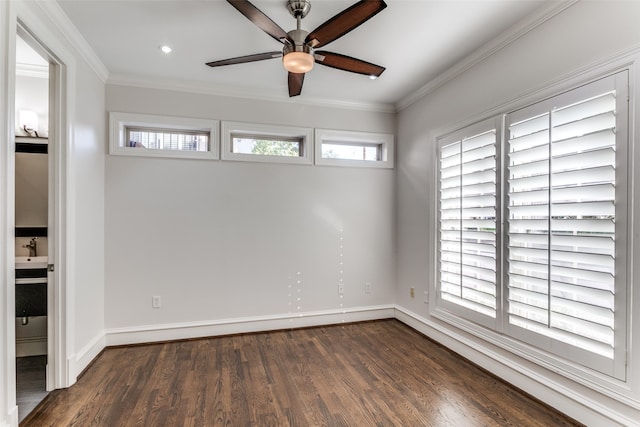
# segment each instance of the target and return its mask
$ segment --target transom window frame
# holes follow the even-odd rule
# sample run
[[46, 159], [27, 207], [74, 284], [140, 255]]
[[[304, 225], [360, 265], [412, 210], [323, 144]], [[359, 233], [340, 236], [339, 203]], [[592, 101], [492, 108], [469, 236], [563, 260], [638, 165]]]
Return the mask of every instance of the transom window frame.
[[[474, 318], [475, 314], [465, 313], [442, 302], [439, 296], [439, 193], [439, 141], [472, 125], [455, 126], [454, 130], [437, 131], [434, 139], [433, 174], [433, 192], [436, 202], [433, 208], [432, 224], [434, 236], [433, 243], [432, 273], [433, 281], [429, 286], [430, 292], [434, 297], [429, 300], [429, 311], [432, 316], [448, 323], [488, 342], [583, 384], [599, 384], [603, 393], [615, 396], [625, 395], [628, 391], [625, 384], [628, 380], [627, 364], [630, 348], [631, 331], [630, 327], [631, 265], [632, 243], [627, 234], [633, 227], [631, 186], [625, 184], [632, 179], [631, 136], [630, 117], [634, 109], [630, 100], [620, 125], [624, 130], [626, 149], [619, 155], [620, 169], [617, 179], [625, 183], [620, 190], [624, 200], [621, 206], [619, 221], [625, 223], [624, 227], [616, 226], [616, 232], [622, 236], [620, 244], [621, 253], [615, 256], [621, 258], [620, 271], [616, 270], [617, 290], [622, 296], [617, 302], [621, 305], [616, 308], [617, 320], [625, 331], [616, 330], [616, 339], [623, 343], [622, 349], [616, 352], [615, 363], [604, 363], [600, 360], [581, 360], [580, 352], [566, 352], [566, 345], [543, 336], [515, 330], [508, 322], [509, 315], [506, 305], [507, 271], [500, 271], [498, 275], [499, 285], [497, 305], [502, 308], [493, 325], [485, 320]], [[617, 67], [601, 68], [564, 81], [509, 103], [485, 115], [486, 121], [500, 120], [499, 128], [504, 136], [507, 115], [554, 98], [558, 98], [596, 82], [623, 72], [627, 74], [628, 82], [622, 89], [621, 98], [627, 101], [629, 96], [628, 91], [634, 76], [632, 66], [624, 62]], [[496, 162], [499, 173], [498, 189], [501, 193], [499, 215], [505, 214], [506, 206], [505, 182], [508, 178], [505, 169], [507, 142], [499, 139], [500, 149], [497, 153], [500, 159]], [[508, 234], [503, 231], [500, 237], [498, 252], [503, 268], [508, 258]], [[500, 228], [504, 230], [506, 219], [500, 218]], [[557, 347], [564, 348], [559, 353], [555, 351]], [[533, 345], [538, 339], [542, 345]]]
[[[109, 112], [109, 154], [113, 155], [147, 157], [197, 159], [215, 160], [219, 159], [219, 137], [220, 121], [216, 120], [154, 115], [120, 112]], [[183, 131], [187, 133], [208, 134], [209, 142], [207, 151], [145, 149], [137, 147], [130, 147], [127, 140], [127, 128], [163, 131]]]
[[[394, 136], [390, 134], [366, 132], [324, 129], [315, 129], [315, 164], [319, 165], [352, 167], [378, 168], [391, 169], [394, 167]], [[380, 153], [380, 159], [376, 161], [332, 158], [326, 158], [322, 157], [322, 147], [324, 143], [331, 144], [357, 145], [368, 146], [378, 146]]]
[[[223, 121], [221, 125], [222, 143], [222, 149], [221, 156], [222, 160], [275, 163], [313, 165], [313, 153], [314, 137], [312, 128], [251, 123], [245, 122]], [[234, 137], [253, 137], [263, 139], [267, 139], [271, 137], [276, 140], [297, 140], [301, 141], [300, 156], [285, 156], [239, 153], [233, 152], [233, 141]]]

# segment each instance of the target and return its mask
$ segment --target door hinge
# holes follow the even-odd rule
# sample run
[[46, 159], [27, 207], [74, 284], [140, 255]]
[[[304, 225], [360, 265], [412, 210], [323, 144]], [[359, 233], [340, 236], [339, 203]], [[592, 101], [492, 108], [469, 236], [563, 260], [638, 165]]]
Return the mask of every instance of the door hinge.
[[53, 272], [55, 271], [54, 264], [48, 264], [48, 266], [47, 267], [49, 272]]

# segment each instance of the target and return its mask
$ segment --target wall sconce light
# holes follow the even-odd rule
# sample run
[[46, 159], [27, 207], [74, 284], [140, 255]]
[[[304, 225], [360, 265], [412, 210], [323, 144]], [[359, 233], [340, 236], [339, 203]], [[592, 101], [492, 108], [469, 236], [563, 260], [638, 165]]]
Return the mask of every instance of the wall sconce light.
[[38, 117], [36, 113], [32, 111], [26, 110], [19, 110], [19, 123], [22, 128], [29, 136], [33, 136], [38, 137], [37, 128], [38, 130]]

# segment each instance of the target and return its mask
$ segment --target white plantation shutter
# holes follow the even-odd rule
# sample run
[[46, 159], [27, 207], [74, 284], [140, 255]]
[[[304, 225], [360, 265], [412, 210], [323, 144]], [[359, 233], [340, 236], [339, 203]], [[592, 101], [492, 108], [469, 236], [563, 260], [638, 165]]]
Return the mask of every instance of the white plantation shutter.
[[[626, 73], [621, 73], [524, 109], [507, 116], [506, 192], [507, 276], [507, 316], [510, 334], [564, 356], [577, 358], [577, 362], [593, 366], [606, 373], [619, 377], [624, 367], [624, 322], [625, 256], [624, 235], [626, 184], [626, 85], [616, 83], [626, 81]], [[548, 339], [535, 338], [536, 333]]]
[[496, 332], [495, 339], [529, 354], [537, 361], [564, 358], [568, 370], [583, 371], [581, 365], [621, 380], [626, 380], [626, 357], [628, 338], [628, 300], [629, 194], [628, 71], [623, 71], [518, 110], [459, 130], [437, 139], [437, 225], [436, 294], [434, 315], [472, 333], [485, 334], [473, 322]]
[[440, 140], [438, 153], [439, 163], [439, 296], [441, 302], [451, 310], [480, 323], [494, 325], [496, 316], [497, 274], [496, 230], [497, 204], [497, 136], [495, 121], [491, 120], [468, 128]]

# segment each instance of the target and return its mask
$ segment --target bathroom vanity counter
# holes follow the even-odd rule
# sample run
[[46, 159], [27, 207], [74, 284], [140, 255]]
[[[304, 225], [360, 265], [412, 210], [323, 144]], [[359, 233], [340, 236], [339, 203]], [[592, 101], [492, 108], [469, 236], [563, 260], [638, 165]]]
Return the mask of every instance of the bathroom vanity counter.
[[47, 268], [48, 260], [48, 256], [38, 256], [34, 257], [15, 257], [15, 270], [24, 269], [34, 269]]

